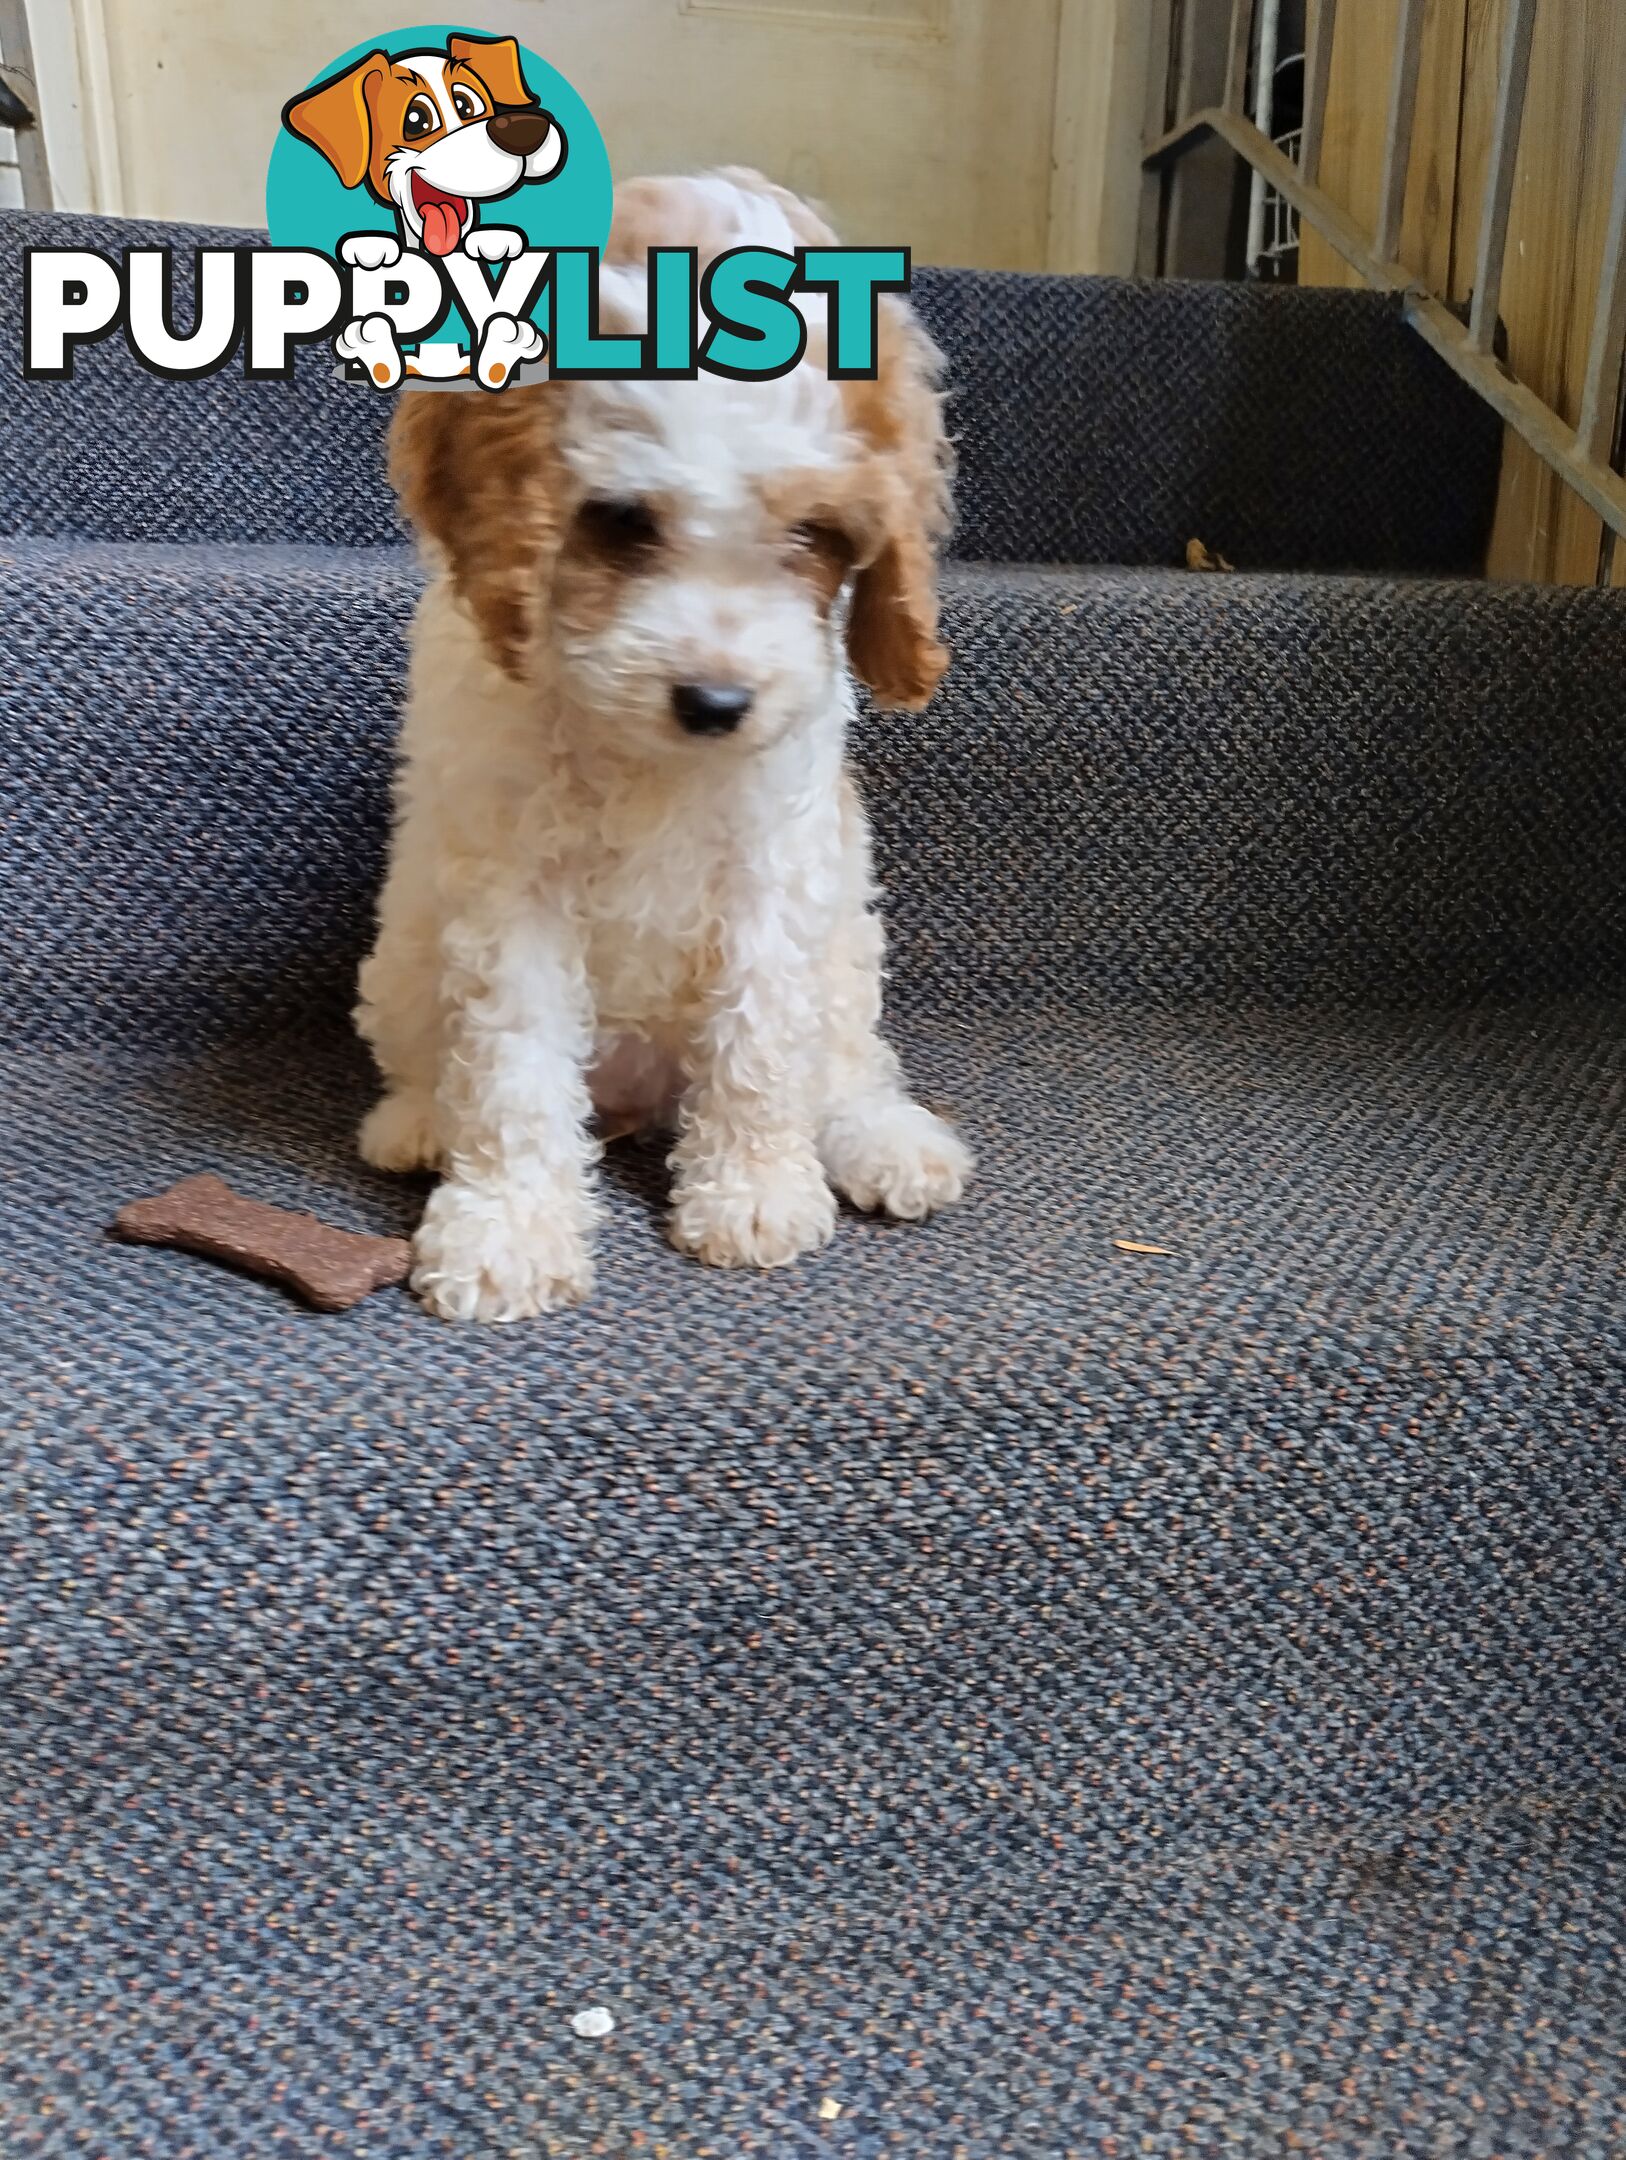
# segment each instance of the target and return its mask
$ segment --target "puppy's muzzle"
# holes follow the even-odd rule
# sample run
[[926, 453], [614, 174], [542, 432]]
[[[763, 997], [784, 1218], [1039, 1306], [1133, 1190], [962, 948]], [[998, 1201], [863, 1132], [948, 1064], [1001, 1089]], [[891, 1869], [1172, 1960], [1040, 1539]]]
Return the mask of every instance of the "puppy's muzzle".
[[747, 716], [753, 703], [753, 692], [741, 686], [721, 684], [682, 684], [673, 689], [672, 704], [678, 721], [685, 731], [696, 736], [722, 736], [734, 732]]
[[526, 159], [542, 147], [551, 129], [552, 123], [547, 113], [524, 110], [497, 113], [486, 123], [490, 137], [501, 150], [520, 159]]

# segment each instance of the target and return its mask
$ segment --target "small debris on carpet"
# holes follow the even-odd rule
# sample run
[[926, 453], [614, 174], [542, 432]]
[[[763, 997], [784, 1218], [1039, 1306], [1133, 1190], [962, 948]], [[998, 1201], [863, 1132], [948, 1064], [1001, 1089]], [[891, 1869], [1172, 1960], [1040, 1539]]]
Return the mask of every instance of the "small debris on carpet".
[[610, 2009], [596, 2004], [578, 2012], [571, 2018], [571, 2027], [576, 2036], [583, 2039], [597, 2039], [609, 2036], [615, 2029], [615, 2021]]
[[1115, 1237], [1111, 1242], [1115, 1250], [1128, 1254], [1161, 1257], [1177, 1257], [1173, 1249], [1154, 1244], [1141, 1242]]
[[831, 2097], [826, 2097], [821, 2101], [818, 2112], [820, 2121], [833, 2122], [839, 2119], [843, 2111], [842, 2103]]
[[1187, 543], [1186, 564], [1189, 570], [1200, 572], [1233, 572], [1236, 566], [1218, 552], [1211, 552], [1201, 539], [1193, 538]]

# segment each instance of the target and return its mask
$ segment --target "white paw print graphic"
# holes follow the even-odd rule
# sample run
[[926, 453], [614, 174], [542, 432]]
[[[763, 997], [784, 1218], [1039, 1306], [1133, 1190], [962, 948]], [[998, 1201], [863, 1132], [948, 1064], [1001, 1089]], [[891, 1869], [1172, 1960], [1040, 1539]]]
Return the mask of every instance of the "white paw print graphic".
[[378, 270], [392, 268], [402, 260], [401, 242], [393, 235], [360, 233], [345, 236], [340, 245], [340, 257], [348, 266], [365, 270]]
[[362, 368], [371, 382], [380, 389], [392, 389], [402, 380], [404, 365], [393, 325], [387, 315], [375, 313], [346, 326], [334, 341], [334, 350], [341, 360], [354, 362]]
[[468, 232], [463, 242], [463, 250], [469, 257], [486, 262], [501, 262], [514, 259], [524, 252], [528, 243], [524, 232], [511, 228], [476, 226]]
[[545, 339], [536, 325], [505, 314], [494, 314], [487, 323], [480, 341], [475, 370], [476, 378], [483, 387], [496, 390], [505, 386], [518, 366], [540, 358], [545, 348]]

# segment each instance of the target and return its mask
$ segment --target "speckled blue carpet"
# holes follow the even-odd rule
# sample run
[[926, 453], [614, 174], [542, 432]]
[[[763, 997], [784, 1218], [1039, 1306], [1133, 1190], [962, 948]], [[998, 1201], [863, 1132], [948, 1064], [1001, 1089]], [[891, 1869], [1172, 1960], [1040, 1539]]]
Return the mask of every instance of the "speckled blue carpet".
[[[536, 1328], [456, 1332], [391, 1292], [336, 1320], [185, 1257], [103, 1244], [113, 1208], [194, 1168], [357, 1227], [406, 1228], [423, 1188], [366, 1173], [350, 1150], [369, 1080], [342, 1013], [377, 866], [400, 638], [417, 580], [372, 492], [374, 406], [351, 397], [314, 495], [259, 429], [265, 389], [137, 386], [112, 349], [82, 362], [103, 456], [87, 458], [59, 393], [14, 395], [0, 470], [0, 914], [0, 1653], [0, 2160], [814, 2160], [1304, 2153], [1328, 2160], [1615, 2160], [1626, 2148], [1626, 600], [1461, 582], [1494, 482], [1494, 444], [1377, 301], [942, 278], [927, 298], [965, 384], [970, 556], [948, 580], [957, 671], [924, 720], [868, 723], [862, 747], [893, 903], [897, 1032], [922, 1091], [964, 1120], [984, 1165], [969, 1205], [922, 1232], [854, 1220], [816, 1261], [764, 1280], [709, 1275], [665, 1246], [657, 1150], [616, 1150], [597, 1301]], [[1398, 543], [1362, 455], [1361, 394], [1404, 421], [1426, 505]], [[1332, 494], [1311, 512], [1255, 445], [1283, 357], [1289, 477], [1322, 399]], [[991, 310], [1024, 345], [1034, 407], [1004, 411], [982, 345]], [[1188, 527], [1261, 572], [1201, 580], [1170, 569]], [[607, 2039], [571, 2031], [590, 2004], [614, 2012]]]

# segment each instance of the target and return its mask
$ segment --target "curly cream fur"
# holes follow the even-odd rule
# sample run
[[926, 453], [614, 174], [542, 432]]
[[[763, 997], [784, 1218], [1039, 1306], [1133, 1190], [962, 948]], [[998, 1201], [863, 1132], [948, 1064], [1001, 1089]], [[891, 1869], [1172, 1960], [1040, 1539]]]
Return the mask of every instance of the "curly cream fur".
[[[387, 1087], [362, 1129], [362, 1153], [383, 1168], [442, 1170], [417, 1239], [414, 1285], [446, 1317], [514, 1320], [579, 1298], [589, 1289], [595, 1196], [592, 1111], [675, 1125], [672, 1238], [713, 1265], [777, 1266], [821, 1245], [835, 1228], [834, 1187], [860, 1206], [918, 1219], [960, 1197], [971, 1159], [952, 1129], [911, 1100], [880, 1030], [882, 956], [865, 817], [844, 760], [854, 701], [847, 656], [883, 702], [923, 704], [947, 662], [936, 636], [935, 551], [947, 520], [947, 464], [931, 346], [901, 303], [885, 308], [878, 383], [833, 384], [824, 370], [822, 306], [809, 302], [809, 360], [779, 382], [541, 384], [492, 398], [408, 392], [396, 422], [392, 471], [434, 573], [415, 626], [392, 858], [357, 1013]], [[640, 328], [649, 245], [792, 247], [827, 232], [809, 209], [751, 173], [626, 186], [605, 269], [605, 327]], [[749, 717], [726, 739], [694, 739], [676, 725], [671, 693], [684, 682], [731, 682], [752, 692]], [[605, 537], [603, 504], [647, 505], [658, 539]]]

